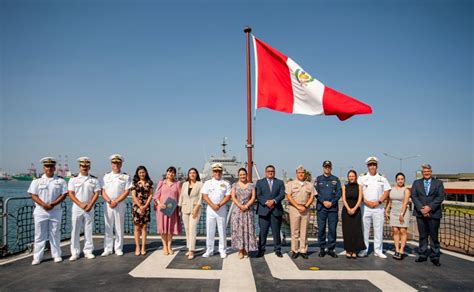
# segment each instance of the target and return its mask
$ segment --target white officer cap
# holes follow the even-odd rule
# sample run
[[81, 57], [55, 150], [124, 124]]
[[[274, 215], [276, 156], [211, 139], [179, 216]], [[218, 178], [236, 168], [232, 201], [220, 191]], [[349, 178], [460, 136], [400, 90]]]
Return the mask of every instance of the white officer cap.
[[112, 161], [110, 162], [124, 162], [124, 159], [122, 155], [118, 154], [113, 154], [108, 158]]
[[87, 157], [83, 156], [85, 157], [80, 157], [76, 160], [80, 163], [78, 164], [81, 165], [90, 166], [91, 160], [89, 157]]
[[375, 163], [376, 164], [378, 164], [378, 158], [374, 156], [370, 156], [372, 157], [368, 157], [365, 162], [366, 162], [367, 166], [369, 164]]
[[212, 163], [212, 167], [211, 165], [213, 171], [222, 171], [223, 169], [223, 165], [220, 163], [214, 163], [213, 165]]
[[53, 157], [45, 157], [40, 160], [40, 162], [45, 166], [55, 166], [57, 162], [55, 158]]

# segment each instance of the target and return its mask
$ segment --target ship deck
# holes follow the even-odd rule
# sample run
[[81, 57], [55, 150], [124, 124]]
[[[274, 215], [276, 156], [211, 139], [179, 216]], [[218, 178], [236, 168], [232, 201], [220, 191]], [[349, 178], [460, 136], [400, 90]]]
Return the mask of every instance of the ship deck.
[[[185, 240], [181, 237], [174, 240], [175, 254], [166, 256], [162, 254], [161, 243], [158, 237], [149, 237], [146, 256], [135, 256], [133, 239], [127, 236], [124, 246], [124, 256], [97, 257], [91, 261], [82, 257], [73, 263], [68, 261], [70, 254], [68, 241], [62, 243], [63, 263], [54, 263], [47, 251], [41, 265], [31, 266], [31, 254], [22, 254], [5, 258], [0, 261], [0, 291], [44, 290], [77, 290], [77, 289], [116, 291], [271, 291], [281, 290], [314, 291], [337, 290], [366, 291], [413, 291], [417, 290], [458, 291], [474, 291], [474, 258], [445, 250], [441, 258], [442, 267], [436, 267], [428, 261], [423, 263], [415, 263], [416, 249], [412, 242], [407, 247], [408, 256], [402, 261], [397, 261], [391, 258], [393, 246], [388, 242], [384, 244], [388, 258], [381, 259], [370, 254], [367, 258], [348, 259], [344, 256], [342, 242], [338, 242], [336, 250], [340, 254], [338, 258], [325, 257], [320, 259], [317, 254], [318, 249], [314, 241], [310, 241], [309, 259], [291, 259], [288, 254], [289, 246], [283, 246], [284, 258], [277, 258], [272, 251], [272, 247], [268, 245], [265, 257], [238, 259], [236, 253], [230, 252], [227, 258], [223, 260], [218, 255], [208, 258], [199, 256], [189, 261], [184, 254]], [[96, 247], [95, 254], [100, 256], [103, 237], [97, 236], [94, 241]], [[197, 244], [200, 249], [197, 255], [203, 254], [204, 238], [199, 238]]]

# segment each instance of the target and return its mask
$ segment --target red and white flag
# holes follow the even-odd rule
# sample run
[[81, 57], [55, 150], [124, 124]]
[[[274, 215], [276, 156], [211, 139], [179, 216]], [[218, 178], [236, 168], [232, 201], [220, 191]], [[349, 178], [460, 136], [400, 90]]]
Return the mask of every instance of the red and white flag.
[[256, 77], [256, 107], [260, 108], [264, 107], [283, 112], [294, 114], [319, 115], [337, 115], [340, 120], [345, 120], [357, 114], [368, 114], [372, 113], [371, 107], [351, 97], [337, 91], [325, 85], [313, 77], [305, 71], [294, 61], [255, 37], [253, 37], [255, 57]]

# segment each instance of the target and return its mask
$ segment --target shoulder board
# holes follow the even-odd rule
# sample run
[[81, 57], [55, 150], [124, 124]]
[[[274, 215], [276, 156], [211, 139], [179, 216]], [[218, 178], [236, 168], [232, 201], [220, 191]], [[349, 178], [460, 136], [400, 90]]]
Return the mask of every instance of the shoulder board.
[[128, 173], [124, 172], [122, 174], [128, 175]]
[[90, 175], [90, 177], [98, 179], [97, 178], [97, 177], [93, 175]]
[[380, 173], [377, 173], [378, 175], [384, 177], [384, 175]]
[[64, 179], [64, 177], [57, 175], [56, 177], [63, 179]]
[[358, 176], [364, 176], [368, 173], [362, 173]]

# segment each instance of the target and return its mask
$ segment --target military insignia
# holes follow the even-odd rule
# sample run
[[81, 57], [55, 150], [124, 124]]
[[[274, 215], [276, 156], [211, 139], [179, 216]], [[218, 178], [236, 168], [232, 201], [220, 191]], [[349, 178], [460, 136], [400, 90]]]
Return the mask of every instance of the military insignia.
[[225, 184], [221, 184], [220, 186], [221, 188], [225, 188]]
[[309, 73], [308, 73], [300, 69], [295, 69], [297, 70], [293, 73], [295, 77], [300, 84], [300, 85], [305, 86], [309, 83], [315, 80], [314, 79]]
[[332, 181], [331, 183], [334, 185], [338, 184], [337, 183], [337, 181]]

